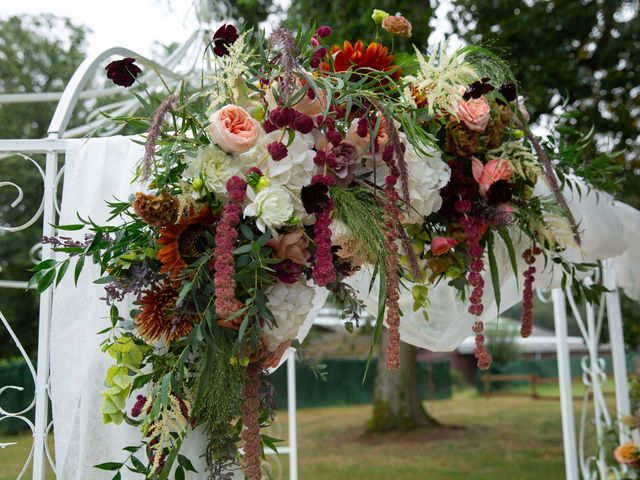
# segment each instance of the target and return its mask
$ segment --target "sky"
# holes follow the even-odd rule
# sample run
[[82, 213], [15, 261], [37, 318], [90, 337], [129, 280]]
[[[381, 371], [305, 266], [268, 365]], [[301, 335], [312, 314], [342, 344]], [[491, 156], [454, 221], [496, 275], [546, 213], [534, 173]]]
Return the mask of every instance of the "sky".
[[[110, 0], [106, 1], [86, 0], [28, 0], [16, 1], [2, 0], [0, 11], [0, 18], [12, 15], [53, 13], [58, 16], [69, 17], [77, 24], [82, 24], [90, 28], [93, 32], [88, 36], [87, 55], [95, 55], [113, 46], [126, 47], [145, 56], [158, 57], [154, 54], [154, 43], [159, 42], [166, 45], [175, 42], [181, 43], [186, 40], [197, 24], [194, 4], [201, 0]], [[448, 29], [448, 23], [442, 20], [449, 2], [442, 2], [438, 9], [439, 19], [432, 22], [435, 31], [430, 38], [430, 44], [439, 41]], [[278, 0], [285, 9], [291, 0]]]
[[29, 0], [15, 1], [3, 0], [0, 9], [0, 17], [6, 17], [11, 15], [52, 13], [58, 16], [69, 17], [75, 24], [82, 24], [93, 30], [88, 39], [87, 54], [94, 55], [113, 46], [127, 47], [146, 57], [154, 52], [154, 43], [158, 41], [167, 44], [174, 42], [182, 43], [197, 25], [193, 2], [186, 0], [172, 0], [170, 8], [166, 0], [110, 0], [106, 1], [84, 0]]

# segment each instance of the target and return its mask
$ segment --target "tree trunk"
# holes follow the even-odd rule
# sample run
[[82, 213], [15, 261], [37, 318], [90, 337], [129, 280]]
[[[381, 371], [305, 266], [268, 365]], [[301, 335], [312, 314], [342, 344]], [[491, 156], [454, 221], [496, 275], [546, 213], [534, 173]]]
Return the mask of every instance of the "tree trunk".
[[417, 348], [411, 345], [402, 342], [400, 346], [400, 367], [398, 371], [392, 372], [385, 369], [385, 363], [388, 335], [387, 329], [383, 329], [378, 347], [379, 351], [372, 417], [368, 423], [369, 430], [376, 432], [383, 432], [395, 430], [408, 430], [418, 427], [425, 427], [439, 425], [439, 422], [427, 413], [422, 404], [419, 393], [417, 381], [417, 364], [416, 360]]

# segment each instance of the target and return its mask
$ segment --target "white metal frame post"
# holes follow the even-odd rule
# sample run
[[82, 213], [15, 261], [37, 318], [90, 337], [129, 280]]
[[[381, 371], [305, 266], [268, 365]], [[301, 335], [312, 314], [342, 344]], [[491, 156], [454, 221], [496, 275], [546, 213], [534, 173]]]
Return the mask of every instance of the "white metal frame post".
[[[626, 356], [619, 292], [615, 282], [615, 271], [611, 260], [604, 261], [604, 285], [611, 291], [605, 294], [605, 298], [612, 356], [616, 399], [616, 409], [618, 417], [630, 415], [630, 405]], [[619, 438], [621, 443], [630, 439], [626, 428], [619, 428]]]
[[297, 414], [296, 383], [296, 379], [295, 354], [291, 354], [287, 361], [287, 389], [288, 407], [287, 405], [288, 419], [289, 457], [289, 480], [298, 480], [298, 468], [297, 445]]
[[567, 480], [579, 480], [574, 410], [573, 405], [572, 380], [570, 366], [570, 359], [567, 341], [568, 334], [566, 306], [564, 292], [560, 289], [553, 289], [552, 294], [555, 329], [557, 345], [557, 357], [560, 393], [565, 469]]

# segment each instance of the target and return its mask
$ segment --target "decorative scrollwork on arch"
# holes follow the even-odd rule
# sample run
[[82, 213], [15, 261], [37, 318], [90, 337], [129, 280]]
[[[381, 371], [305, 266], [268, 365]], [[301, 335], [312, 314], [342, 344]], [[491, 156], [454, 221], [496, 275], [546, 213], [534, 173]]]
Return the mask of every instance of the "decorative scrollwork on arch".
[[[31, 218], [21, 225], [15, 226], [6, 226], [0, 225], [0, 231], [10, 232], [10, 233], [24, 230], [36, 223], [41, 216], [44, 210], [44, 197], [43, 195], [36, 213]], [[12, 181], [0, 181], [0, 188], [5, 187], [13, 187], [18, 191], [15, 199], [8, 205], [12, 208], [15, 208], [22, 203], [24, 196], [24, 192], [21, 186]], [[45, 178], [45, 173], [36, 160], [26, 155], [19, 153], [1, 156], [0, 160], [16, 156], [30, 162], [37, 170], [42, 179], [44, 186]]]

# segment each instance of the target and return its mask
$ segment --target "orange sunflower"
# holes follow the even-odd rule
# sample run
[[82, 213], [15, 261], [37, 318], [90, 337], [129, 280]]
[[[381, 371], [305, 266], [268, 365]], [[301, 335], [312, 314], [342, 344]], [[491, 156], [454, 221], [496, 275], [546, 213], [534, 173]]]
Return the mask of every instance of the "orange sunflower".
[[[388, 55], [388, 48], [377, 42], [370, 42], [365, 49], [365, 45], [360, 39], [353, 45], [348, 41], [344, 41], [342, 48], [336, 44], [331, 47], [331, 54], [334, 59], [334, 63], [333, 68], [335, 72], [343, 72], [351, 68], [357, 71], [365, 68], [385, 72], [396, 67], [393, 65], [394, 55]], [[320, 67], [327, 72], [331, 67], [328, 63], [323, 62]], [[392, 75], [393, 78], [398, 78], [402, 72], [398, 68]]]
[[160, 228], [160, 237], [157, 244], [163, 245], [155, 257], [163, 264], [161, 273], [170, 273], [172, 278], [176, 278], [182, 270], [192, 263], [205, 253], [210, 246], [207, 237], [207, 232], [212, 233], [216, 219], [206, 206], [197, 215], [193, 210], [188, 217], [183, 217], [181, 221], [175, 224]]
[[139, 333], [145, 340], [150, 341], [158, 340], [164, 336], [167, 342], [173, 341], [185, 336], [191, 331], [195, 317], [196, 316], [182, 313], [176, 313], [175, 308], [179, 293], [178, 286], [170, 282], [151, 290], [144, 291], [140, 301], [140, 312], [136, 318], [136, 322]]

